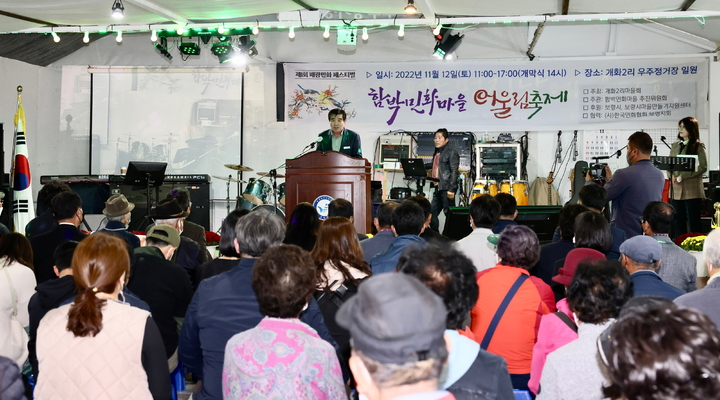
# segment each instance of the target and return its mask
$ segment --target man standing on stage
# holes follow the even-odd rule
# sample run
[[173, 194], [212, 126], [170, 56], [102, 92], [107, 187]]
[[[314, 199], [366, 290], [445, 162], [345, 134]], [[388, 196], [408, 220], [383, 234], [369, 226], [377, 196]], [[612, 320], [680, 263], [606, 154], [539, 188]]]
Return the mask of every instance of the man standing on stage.
[[359, 135], [353, 131], [349, 130], [345, 128], [346, 116], [346, 112], [342, 109], [335, 108], [329, 112], [328, 117], [331, 129], [324, 131], [318, 136], [323, 139], [318, 144], [317, 150], [322, 152], [333, 151], [337, 151], [355, 158], [362, 158], [361, 141]]
[[[605, 166], [605, 178], [607, 182], [604, 187], [607, 191], [607, 200], [612, 201], [611, 220], [611, 225], [621, 229], [626, 233], [628, 239], [643, 233], [640, 219], [647, 204], [653, 201], [661, 201], [665, 178], [664, 174], [651, 163], [650, 159], [653, 143], [651, 138], [647, 133], [638, 131], [632, 134], [628, 139], [627, 152], [626, 156], [629, 167], [618, 170], [614, 175], [608, 165]], [[588, 170], [586, 174], [586, 185], [594, 184]]]
[[455, 206], [455, 196], [458, 186], [457, 182], [459, 163], [459, 154], [455, 149], [448, 145], [449, 141], [449, 134], [446, 128], [441, 128], [436, 131], [434, 138], [435, 152], [432, 165], [432, 178], [437, 178], [439, 181], [435, 184], [435, 191], [432, 198], [431, 219], [430, 226], [435, 232], [440, 232], [438, 216], [441, 210], [447, 214], [449, 207]]

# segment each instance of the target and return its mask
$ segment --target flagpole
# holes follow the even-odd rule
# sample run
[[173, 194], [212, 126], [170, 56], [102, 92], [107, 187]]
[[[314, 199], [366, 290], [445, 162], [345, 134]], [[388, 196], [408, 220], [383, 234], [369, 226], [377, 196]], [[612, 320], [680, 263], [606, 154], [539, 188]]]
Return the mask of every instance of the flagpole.
[[22, 86], [17, 86], [18, 98], [17, 111], [14, 118], [15, 125], [14, 151], [12, 172], [13, 204], [13, 231], [24, 234], [26, 225], [35, 217], [32, 195], [30, 163], [28, 159], [27, 130], [27, 125], [21, 96], [22, 90]]
[[[11, 161], [12, 159], [10, 174], [10, 188], [14, 190], [15, 159], [17, 149], [15, 143], [17, 135], [18, 130], [18, 126], [16, 120], [14, 123], [13, 146], [12, 154]], [[21, 103], [21, 94], [23, 90], [22, 86], [17, 86], [17, 92], [16, 113]]]

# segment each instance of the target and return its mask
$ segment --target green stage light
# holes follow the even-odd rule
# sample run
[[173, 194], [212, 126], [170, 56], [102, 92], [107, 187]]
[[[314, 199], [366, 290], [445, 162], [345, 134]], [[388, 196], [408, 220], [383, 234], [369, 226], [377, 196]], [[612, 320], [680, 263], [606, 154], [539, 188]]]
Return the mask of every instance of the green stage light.
[[181, 42], [178, 46], [179, 51], [183, 54], [188, 55], [199, 55], [200, 53], [200, 46], [196, 43]]
[[232, 52], [233, 51], [230, 43], [228, 42], [216, 42], [218, 43], [213, 43], [211, 47], [211, 51], [213, 55], [218, 56], [225, 55]]

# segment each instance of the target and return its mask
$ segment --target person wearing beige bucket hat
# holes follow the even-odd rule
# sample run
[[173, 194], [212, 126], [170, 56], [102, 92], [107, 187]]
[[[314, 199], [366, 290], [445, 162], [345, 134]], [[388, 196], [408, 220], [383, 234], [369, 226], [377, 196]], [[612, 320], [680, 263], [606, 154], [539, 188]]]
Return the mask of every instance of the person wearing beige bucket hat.
[[131, 219], [131, 211], [135, 208], [135, 204], [129, 202], [123, 194], [114, 194], [105, 202], [105, 207], [102, 211], [108, 221], [108, 223], [101, 229], [97, 231], [111, 233], [118, 235], [134, 248], [140, 247], [140, 239], [126, 229]]

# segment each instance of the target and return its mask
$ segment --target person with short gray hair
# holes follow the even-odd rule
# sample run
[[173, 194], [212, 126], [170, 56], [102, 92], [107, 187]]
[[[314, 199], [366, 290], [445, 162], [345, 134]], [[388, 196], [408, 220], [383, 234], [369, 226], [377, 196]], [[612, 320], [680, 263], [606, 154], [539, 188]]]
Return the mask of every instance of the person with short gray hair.
[[269, 248], [281, 244], [284, 238], [286, 227], [284, 222], [280, 217], [275, 214], [262, 209], [258, 209], [239, 219], [235, 227], [236, 235], [235, 243], [237, 252], [252, 257], [259, 257]]
[[[235, 227], [236, 235], [235, 244], [236, 250], [242, 257], [236, 267], [213, 278], [201, 281], [188, 308], [181, 330], [179, 346], [179, 358], [189, 371], [196, 377], [202, 377], [203, 383], [196, 400], [222, 399], [222, 375], [225, 347], [227, 341], [236, 334], [257, 326], [263, 318], [252, 284], [252, 279], [255, 262], [264, 253], [281, 244], [285, 234], [285, 225], [283, 220], [276, 215], [265, 210], [259, 209], [241, 217]], [[339, 357], [338, 346], [331, 336], [315, 299], [311, 297], [307, 310], [300, 314], [299, 319], [313, 328], [320, 337], [334, 346]], [[350, 377], [344, 376], [345, 382]]]
[[720, 330], [720, 308], [716, 305], [720, 304], [720, 279], [716, 279], [720, 276], [720, 230], [712, 230], [705, 239], [703, 253], [710, 278], [705, 287], [699, 290], [685, 294], [675, 299], [674, 302], [679, 305], [694, 308], [706, 314], [715, 324]]

